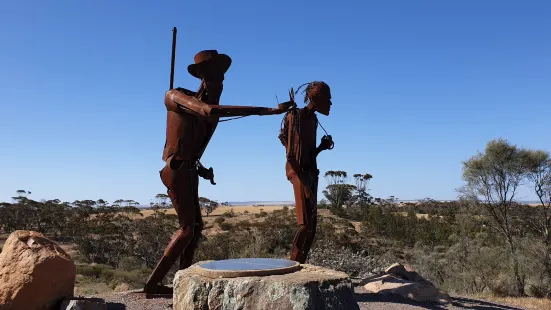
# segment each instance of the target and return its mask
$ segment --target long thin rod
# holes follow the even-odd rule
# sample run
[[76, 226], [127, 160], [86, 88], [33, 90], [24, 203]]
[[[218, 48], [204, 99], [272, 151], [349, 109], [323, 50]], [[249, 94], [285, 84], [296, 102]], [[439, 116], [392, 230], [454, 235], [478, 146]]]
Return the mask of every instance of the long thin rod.
[[170, 89], [173, 89], [174, 81], [174, 73], [175, 59], [176, 39], [177, 33], [177, 29], [175, 26], [173, 29], [172, 49], [171, 65], [170, 80]]

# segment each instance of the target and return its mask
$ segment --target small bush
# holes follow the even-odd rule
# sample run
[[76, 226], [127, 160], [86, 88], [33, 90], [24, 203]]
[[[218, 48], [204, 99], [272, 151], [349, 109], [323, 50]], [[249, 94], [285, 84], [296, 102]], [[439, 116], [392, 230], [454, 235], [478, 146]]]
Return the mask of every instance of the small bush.
[[232, 224], [225, 222], [221, 222], [223, 223], [219, 223], [219, 227], [223, 230], [226, 231], [230, 230], [233, 226]]
[[109, 269], [109, 267], [105, 265], [95, 264], [93, 265], [77, 265], [76, 267], [77, 274], [80, 274], [86, 277], [99, 278], [101, 277], [104, 272], [104, 270]]
[[127, 271], [119, 269], [114, 269], [104, 265], [77, 265], [77, 273], [82, 280], [82, 277], [89, 279], [87, 282], [104, 283], [114, 290], [118, 286], [124, 283], [128, 284], [132, 288], [140, 288], [146, 280], [150, 272], [150, 269], [140, 268]]
[[391, 263], [383, 259], [376, 258], [368, 255], [363, 251], [354, 253], [351, 249], [343, 247], [339, 248], [334, 246], [329, 247], [321, 245], [322, 246], [314, 246], [310, 252], [307, 263], [316, 265], [344, 272], [355, 278], [364, 278], [383, 272]]
[[255, 214], [256, 219], [257, 218], [265, 217], [269, 214], [268, 213], [264, 211], [260, 211], [259, 213]]
[[229, 211], [224, 212], [221, 216], [223, 217], [230, 218], [235, 217], [236, 215], [233, 209], [232, 209]]
[[138, 258], [130, 256], [125, 257], [120, 260], [119, 264], [119, 268], [122, 270], [127, 271], [134, 270], [141, 267], [142, 263]]
[[539, 285], [529, 285], [527, 292], [528, 295], [537, 298], [545, 298], [549, 296], [550, 294], [550, 289], [547, 287]]
[[225, 220], [225, 218], [223, 217], [218, 217], [213, 221], [218, 224], [219, 224], [224, 222]]
[[250, 228], [252, 225], [250, 221], [246, 220], [241, 220], [243, 221], [239, 221], [236, 225], [236, 227], [243, 228]]

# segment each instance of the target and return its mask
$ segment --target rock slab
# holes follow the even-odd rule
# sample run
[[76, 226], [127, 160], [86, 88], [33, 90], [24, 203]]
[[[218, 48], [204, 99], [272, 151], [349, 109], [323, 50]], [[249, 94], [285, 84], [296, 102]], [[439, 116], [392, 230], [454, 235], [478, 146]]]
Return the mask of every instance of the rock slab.
[[410, 266], [397, 263], [387, 268], [384, 274], [378, 275], [362, 280], [361, 283], [367, 291], [380, 294], [396, 294], [420, 302], [435, 302], [445, 304], [452, 302], [450, 296], [436, 287], [429, 281], [425, 279], [417, 273], [410, 267]]
[[399, 263], [395, 263], [390, 266], [384, 271], [387, 274], [391, 274], [412, 282], [414, 282], [435, 287], [433, 283], [427, 280], [420, 275], [416, 272], [408, 265], [403, 265]]
[[4, 310], [11, 309], [26, 309], [30, 310], [41, 309], [58, 309], [64, 299], [73, 297], [76, 274], [76, 268], [71, 258], [61, 247], [38, 232], [22, 230], [14, 231], [8, 238], [0, 255], [0, 309]]
[[60, 310], [107, 310], [107, 306], [105, 302], [104, 301], [83, 299], [68, 299], [63, 301], [61, 305]]
[[190, 267], [177, 272], [174, 279], [173, 310], [202, 309], [222, 309], [226, 310], [237, 309], [293, 310], [312, 309], [345, 309], [349, 310], [360, 309], [355, 299], [352, 284], [349, 276], [345, 273], [307, 264], [301, 265], [301, 270], [281, 275], [255, 276], [231, 278], [212, 278], [202, 275], [197, 269], [200, 262]]

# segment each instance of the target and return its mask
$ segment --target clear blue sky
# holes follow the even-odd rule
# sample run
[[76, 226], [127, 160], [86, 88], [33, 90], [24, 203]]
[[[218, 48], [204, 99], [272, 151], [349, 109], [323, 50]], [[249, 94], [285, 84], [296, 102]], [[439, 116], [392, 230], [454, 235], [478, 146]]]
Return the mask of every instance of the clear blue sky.
[[[328, 169], [372, 174], [371, 193], [377, 197], [456, 199], [455, 189], [461, 186], [461, 162], [484, 148], [489, 140], [502, 137], [522, 147], [551, 149], [551, 2], [545, 1], [206, 1], [17, 1], [0, 3], [0, 201], [9, 201], [17, 189], [31, 190], [33, 199], [60, 199], [68, 202], [77, 199], [132, 199], [147, 205], [156, 194], [166, 192], [157, 172], [164, 166], [161, 158], [165, 137], [165, 111], [162, 97], [169, 86], [172, 27], [178, 27], [175, 85], [195, 90], [199, 82], [185, 70], [197, 51], [214, 48], [233, 57], [233, 64], [227, 73], [222, 103], [234, 105], [276, 106], [275, 95], [285, 101], [288, 88], [314, 80], [325, 80], [332, 88], [334, 106], [330, 117], [320, 116], [320, 121], [335, 139], [335, 148], [317, 157], [322, 175]], [[292, 189], [284, 174], [284, 150], [277, 138], [282, 115], [260, 117], [256, 116], [220, 124], [201, 162], [215, 168], [216, 187], [202, 180], [199, 195], [222, 201], [249, 200], [293, 200]], [[321, 177], [320, 194], [326, 183]]]

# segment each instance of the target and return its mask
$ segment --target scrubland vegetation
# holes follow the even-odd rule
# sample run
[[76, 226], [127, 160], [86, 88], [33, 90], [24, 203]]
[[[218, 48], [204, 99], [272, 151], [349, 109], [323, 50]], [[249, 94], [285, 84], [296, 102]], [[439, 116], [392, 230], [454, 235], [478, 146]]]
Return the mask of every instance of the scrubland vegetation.
[[[368, 184], [373, 177], [368, 174], [354, 174], [351, 179], [345, 171], [328, 171], [323, 175], [327, 181], [319, 207], [317, 235], [309, 259], [310, 263], [348, 272], [352, 277], [361, 278], [380, 271], [393, 262], [407, 262], [422, 275], [450, 294], [476, 296], [486, 295], [497, 296], [551, 298], [551, 162], [548, 152], [518, 148], [503, 140], [489, 141], [484, 151], [463, 162], [464, 186], [458, 189], [459, 200], [443, 203], [427, 198], [415, 203], [400, 203], [396, 198], [376, 199], [369, 194]], [[78, 266], [77, 287], [81, 294], [95, 294], [108, 290], [127, 290], [141, 287], [177, 228], [177, 217], [170, 210], [169, 198], [163, 194], [157, 195], [149, 210], [139, 210], [135, 201], [119, 200], [110, 204], [104, 201], [77, 201], [70, 203], [57, 200], [34, 201], [27, 191], [18, 191], [12, 202], [0, 205], [0, 228], [5, 237], [16, 229], [36, 230], [59, 242], [74, 259]], [[202, 198], [201, 205], [210, 215], [204, 216], [205, 230], [195, 261], [244, 257], [288, 257], [296, 226], [294, 207], [271, 208], [267, 212], [258, 206], [255, 213], [243, 207], [220, 207], [218, 203]], [[517, 195], [520, 186], [528, 186], [540, 202], [532, 206], [519, 203]], [[171, 281], [174, 269], [166, 281]]]

